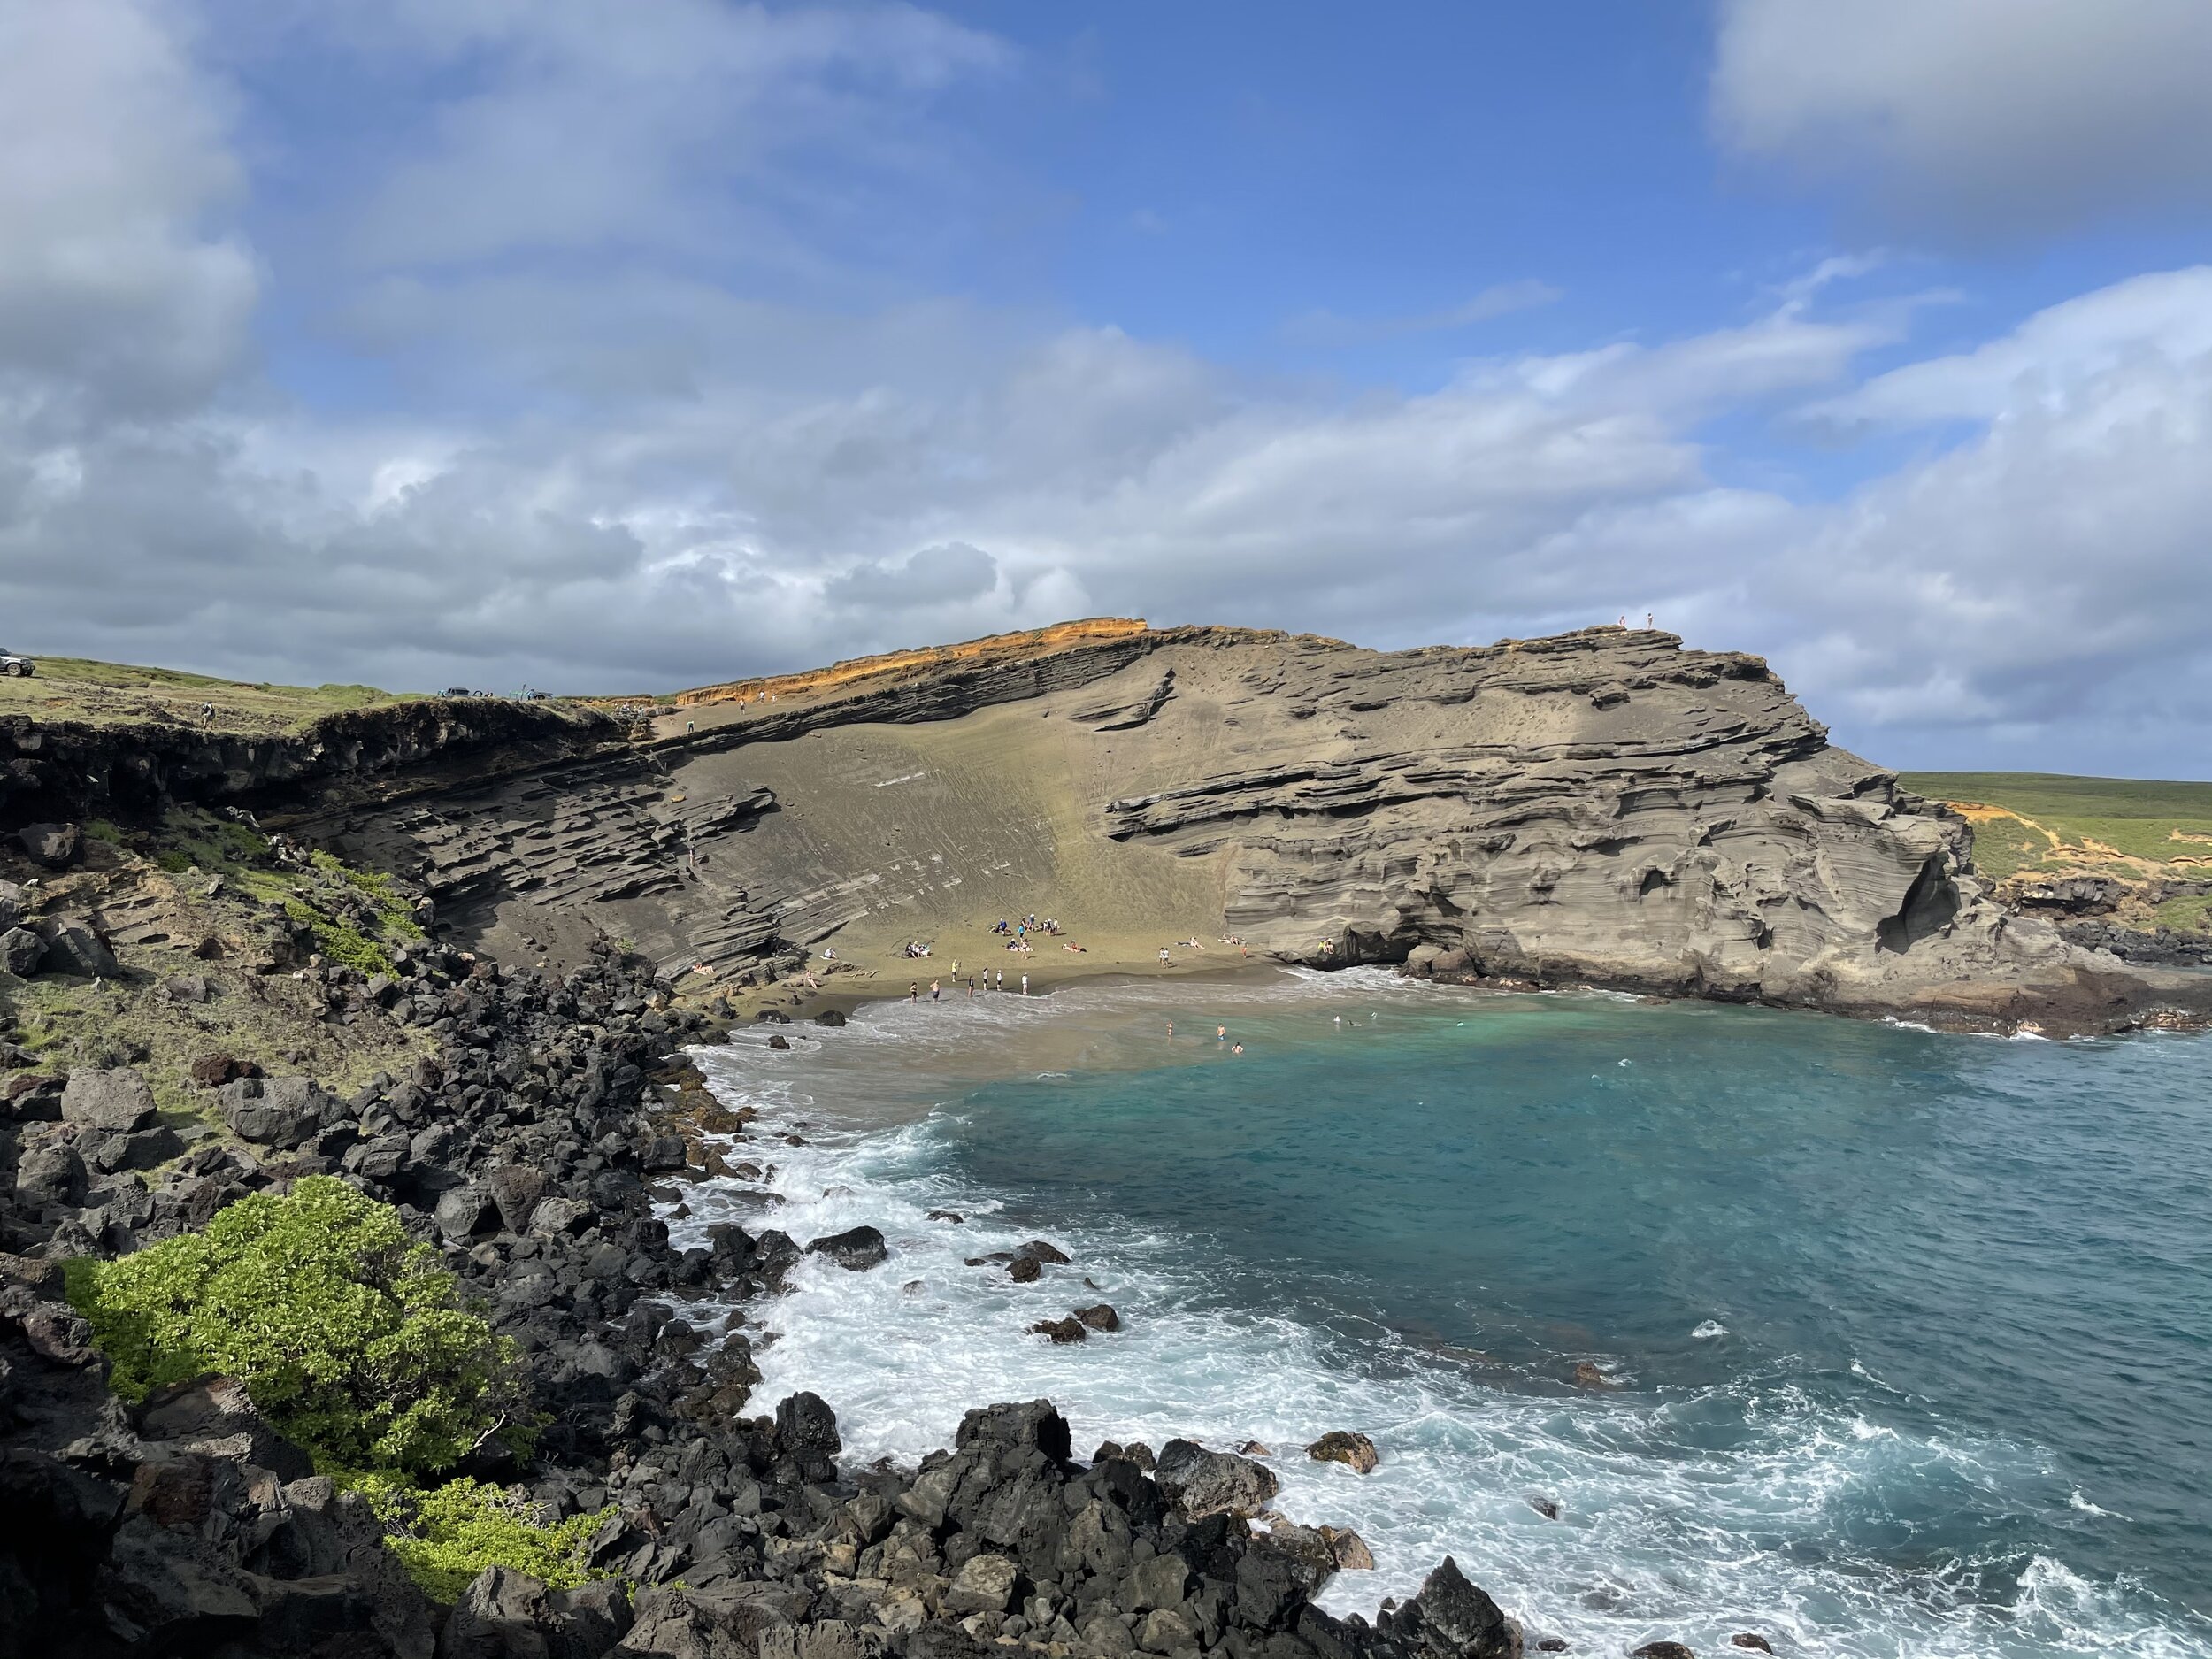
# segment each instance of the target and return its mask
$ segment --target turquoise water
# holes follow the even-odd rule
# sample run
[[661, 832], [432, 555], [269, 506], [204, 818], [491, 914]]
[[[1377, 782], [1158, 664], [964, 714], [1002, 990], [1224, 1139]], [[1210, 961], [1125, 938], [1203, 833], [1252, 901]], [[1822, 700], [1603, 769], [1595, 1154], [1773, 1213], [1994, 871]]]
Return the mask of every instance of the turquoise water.
[[[1600, 1652], [1666, 1635], [1709, 1648], [1756, 1628], [1786, 1651], [1886, 1654], [2212, 1653], [2212, 1106], [2201, 1039], [2156, 1036], [2083, 1044], [1993, 1041], [1767, 1011], [1588, 996], [1478, 996], [1341, 977], [1259, 988], [1093, 990], [1012, 1007], [884, 1010], [790, 1057], [735, 1050], [717, 1063], [721, 1087], [809, 1123], [816, 1140], [777, 1172], [794, 1234], [869, 1217], [892, 1234], [898, 1259], [872, 1276], [810, 1270], [777, 1323], [770, 1385], [818, 1386], [886, 1450], [912, 1455], [979, 1398], [1049, 1392], [1087, 1435], [1198, 1432], [1286, 1448], [1285, 1508], [1302, 1520], [1350, 1520], [1377, 1549], [1379, 1573], [1340, 1576], [1330, 1604], [1370, 1609], [1449, 1549], [1532, 1627]], [[1006, 1287], [959, 1254], [1041, 1233], [1071, 1246], [1064, 1286]], [[1088, 1298], [1087, 1273], [1131, 1322], [1124, 1337], [1056, 1351], [1025, 1335], [1026, 1322]], [[1386, 1463], [1364, 1480], [1296, 1458], [1298, 1444], [1338, 1425], [1372, 1433]], [[956, 1229], [924, 1213], [948, 1203], [982, 1210]], [[1577, 1363], [1597, 1365], [1609, 1387], [1577, 1387]], [[1225, 1020], [1247, 1050], [1234, 1056], [1211, 1033]]]

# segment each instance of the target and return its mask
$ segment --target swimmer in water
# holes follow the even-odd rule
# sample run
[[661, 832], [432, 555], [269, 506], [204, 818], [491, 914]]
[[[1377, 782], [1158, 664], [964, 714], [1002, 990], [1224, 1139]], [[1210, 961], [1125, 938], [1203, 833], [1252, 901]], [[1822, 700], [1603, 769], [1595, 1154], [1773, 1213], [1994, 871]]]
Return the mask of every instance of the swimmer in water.
[[1166, 1024], [1166, 1034], [1171, 1037], [1173, 1035], [1174, 1028], [1173, 1022], [1170, 1019]]
[[1225, 1025], [1218, 1025], [1217, 1029], [1217, 1041], [1226, 1041], [1226, 1030]]
[[1244, 1051], [1243, 1045], [1240, 1042], [1232, 1045], [1231, 1051], [1233, 1055], [1241, 1055]]

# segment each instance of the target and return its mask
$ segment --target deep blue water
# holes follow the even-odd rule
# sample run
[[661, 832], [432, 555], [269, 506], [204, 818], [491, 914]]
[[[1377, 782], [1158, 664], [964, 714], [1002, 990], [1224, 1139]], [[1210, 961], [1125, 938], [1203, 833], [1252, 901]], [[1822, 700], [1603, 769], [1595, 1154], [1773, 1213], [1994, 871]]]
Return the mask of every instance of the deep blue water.
[[[1290, 1489], [1320, 1519], [1350, 1517], [1390, 1553], [1368, 1601], [1453, 1548], [1532, 1628], [1572, 1633], [1581, 1652], [1664, 1634], [1710, 1644], [1752, 1627], [1805, 1652], [1995, 1654], [2212, 1652], [2212, 1107], [2202, 1039], [2162, 1036], [2073, 1044], [1979, 1040], [1770, 1011], [1585, 996], [1474, 996], [1340, 980], [1264, 997], [1164, 987], [974, 1016], [956, 1044], [1005, 1051], [1010, 1076], [916, 1077], [939, 1109], [922, 1121], [836, 1138], [795, 1183], [845, 1187], [826, 1209], [898, 1221], [949, 1198], [984, 1206], [1009, 1234], [1062, 1236], [1133, 1320], [1123, 1351], [1043, 1355], [1016, 1323], [1034, 1306], [965, 1281], [934, 1238], [917, 1218], [896, 1243], [928, 1284], [926, 1309], [875, 1306], [843, 1279], [819, 1281], [809, 1323], [772, 1351], [790, 1379], [905, 1400], [1043, 1390], [1133, 1429], [1266, 1427], [1294, 1442], [1331, 1426], [1367, 1427], [1386, 1450], [1377, 1476]], [[737, 1056], [731, 1084], [795, 1111], [833, 1102], [842, 1067], [944, 1040], [902, 1009], [841, 1054], [833, 1042], [772, 1074]], [[1036, 1036], [1057, 1022], [1058, 1064], [1032, 1071]], [[1577, 1386], [1578, 1361], [1597, 1364], [1612, 1386]], [[1556, 1523], [1528, 1508], [1533, 1494], [1566, 1505]], [[1211, 1035], [1219, 1018], [1247, 1048], [1235, 1056]], [[1350, 1574], [1332, 1594], [1361, 1603]]]

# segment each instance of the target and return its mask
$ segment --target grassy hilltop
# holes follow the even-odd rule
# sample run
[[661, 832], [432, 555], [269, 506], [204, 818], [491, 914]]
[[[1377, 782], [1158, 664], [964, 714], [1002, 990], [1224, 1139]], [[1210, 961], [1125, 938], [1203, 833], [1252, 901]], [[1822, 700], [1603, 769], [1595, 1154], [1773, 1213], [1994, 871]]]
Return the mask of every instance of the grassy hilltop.
[[[111, 726], [158, 722], [180, 724], [227, 733], [274, 734], [297, 730], [325, 716], [349, 710], [398, 703], [409, 696], [361, 685], [327, 684], [311, 687], [244, 682], [177, 671], [56, 657], [38, 657], [34, 677], [0, 679], [0, 716], [27, 715], [38, 719]], [[202, 716], [203, 704], [214, 706], [212, 721]]]
[[[2147, 889], [2157, 883], [2212, 881], [2212, 783], [2128, 780], [2031, 773], [1983, 772], [1909, 772], [1900, 775], [1905, 787], [1955, 807], [1975, 825], [1977, 864], [1993, 880], [2078, 873], [2104, 875]], [[2204, 926], [2212, 895], [2192, 895], [2165, 898], [2151, 906], [2151, 919], [2170, 927]]]

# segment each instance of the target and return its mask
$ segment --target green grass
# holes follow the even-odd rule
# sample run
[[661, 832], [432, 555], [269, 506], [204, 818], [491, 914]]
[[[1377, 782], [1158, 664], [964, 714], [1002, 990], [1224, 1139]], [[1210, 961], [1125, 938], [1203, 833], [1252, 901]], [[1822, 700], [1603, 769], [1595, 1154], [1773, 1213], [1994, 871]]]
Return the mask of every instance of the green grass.
[[[39, 655], [34, 677], [0, 679], [0, 714], [27, 714], [37, 718], [73, 720], [103, 726], [164, 720], [227, 732], [266, 733], [294, 730], [334, 712], [393, 703], [409, 696], [366, 686], [342, 684], [301, 687], [246, 682], [171, 670]], [[211, 726], [201, 714], [202, 704], [214, 705]]]
[[[2015, 816], [1977, 823], [1976, 857], [1984, 871], [1999, 880], [2022, 871], [2094, 868], [2103, 864], [2123, 877], [2159, 874], [2147, 867], [2187, 861], [2175, 874], [2212, 874], [2212, 783], [2112, 779], [2048, 774], [1988, 772], [1901, 773], [1904, 788], [1957, 805], [1985, 805]], [[2203, 871], [2189, 867], [2197, 860], [2206, 861]]]

